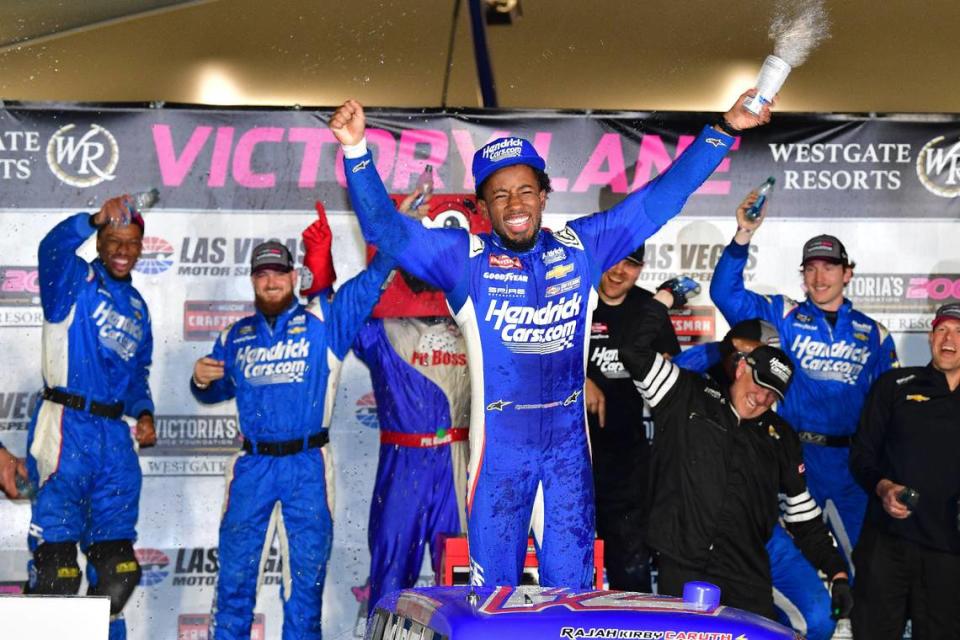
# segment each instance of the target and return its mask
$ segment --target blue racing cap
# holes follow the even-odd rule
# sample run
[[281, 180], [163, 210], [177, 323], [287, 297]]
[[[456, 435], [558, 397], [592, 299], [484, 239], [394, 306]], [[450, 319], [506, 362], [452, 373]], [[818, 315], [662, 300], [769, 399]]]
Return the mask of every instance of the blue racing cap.
[[475, 153], [472, 164], [472, 170], [475, 182], [478, 187], [491, 175], [500, 169], [519, 164], [525, 164], [542, 171], [546, 165], [544, 160], [528, 140], [517, 137], [508, 137], [495, 140], [484, 146]]

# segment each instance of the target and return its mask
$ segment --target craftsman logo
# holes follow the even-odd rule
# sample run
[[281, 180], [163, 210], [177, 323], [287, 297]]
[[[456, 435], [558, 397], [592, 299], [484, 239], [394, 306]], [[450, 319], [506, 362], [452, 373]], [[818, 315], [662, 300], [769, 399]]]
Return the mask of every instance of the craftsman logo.
[[[183, 319], [183, 335], [185, 340], [192, 341], [210, 341], [216, 339], [222, 331], [237, 321], [254, 313], [254, 306], [252, 302], [242, 301], [202, 301], [188, 300], [184, 302]], [[253, 326], [246, 326], [241, 329], [250, 329], [252, 334]]]
[[523, 140], [519, 138], [507, 138], [496, 143], [488, 145], [482, 149], [482, 157], [492, 163], [496, 163], [505, 159], [519, 157], [522, 155]]
[[508, 300], [490, 302], [484, 321], [493, 324], [493, 329], [500, 333], [501, 340], [505, 347], [514, 353], [527, 354], [546, 354], [559, 352], [573, 346], [582, 307], [582, 296], [578, 293], [569, 298], [562, 297], [556, 302], [552, 301], [543, 307], [520, 306], [514, 305]]
[[159, 237], [148, 236], [143, 238], [142, 252], [135, 266], [136, 271], [149, 275], [153, 275], [165, 272], [172, 266], [173, 260], [174, 248], [169, 242], [164, 239]]
[[946, 198], [954, 198], [960, 195], [960, 138], [949, 140], [944, 136], [938, 136], [930, 141], [921, 148], [916, 161], [916, 170], [918, 178], [923, 186], [932, 193], [938, 196]]
[[116, 139], [107, 129], [95, 124], [89, 125], [89, 129], [82, 133], [76, 130], [76, 124], [69, 124], [57, 130], [49, 140], [46, 150], [46, 158], [49, 168], [60, 181], [71, 186], [81, 188], [91, 187], [115, 179], [115, 173], [119, 160], [119, 149]]
[[713, 341], [716, 336], [716, 329], [715, 308], [711, 306], [687, 306], [669, 311], [669, 316], [679, 343], [683, 345], [698, 344]]
[[503, 269], [522, 269], [522, 265], [519, 258], [500, 254], [488, 254], [488, 266]]
[[242, 347], [237, 353], [235, 361], [237, 366], [242, 368], [243, 375], [249, 384], [256, 386], [294, 382], [302, 382], [307, 368], [306, 359], [309, 355], [310, 343], [305, 337], [298, 340], [289, 339], [269, 347], [257, 347], [250, 345]]

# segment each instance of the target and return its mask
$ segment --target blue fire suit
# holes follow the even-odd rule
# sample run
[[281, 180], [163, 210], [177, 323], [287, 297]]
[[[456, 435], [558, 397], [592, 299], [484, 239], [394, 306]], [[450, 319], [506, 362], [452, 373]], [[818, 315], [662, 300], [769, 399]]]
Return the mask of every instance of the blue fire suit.
[[356, 354], [369, 368], [377, 405], [381, 442], [368, 529], [368, 542], [371, 556], [369, 613], [384, 593], [414, 586], [419, 575], [425, 544], [429, 542], [434, 571], [439, 573], [442, 550], [439, 535], [465, 532], [465, 499], [470, 383], [464, 341], [451, 317], [369, 319], [352, 345]]
[[332, 472], [329, 448], [319, 445], [326, 442], [341, 365], [359, 329], [379, 299], [380, 289], [393, 264], [385, 255], [374, 260], [366, 270], [340, 287], [332, 303], [319, 297], [308, 308], [294, 301], [271, 325], [261, 312], [239, 320], [223, 332], [214, 344], [210, 357], [225, 362], [225, 376], [202, 390], [191, 380], [191, 390], [199, 402], [214, 403], [235, 398], [245, 447], [227, 467], [227, 485], [219, 536], [219, 572], [211, 627], [214, 639], [249, 638], [261, 566], [275, 529], [279, 537], [284, 569], [281, 592], [284, 603], [283, 639], [319, 638], [321, 634], [321, 602], [327, 564], [332, 544]]
[[894, 342], [884, 326], [853, 308], [850, 300], [844, 300], [837, 314], [835, 326], [831, 326], [821, 310], [807, 298], [799, 303], [781, 295], [764, 296], [749, 291], [744, 287], [743, 272], [748, 256], [748, 246], [732, 242], [724, 251], [715, 269], [710, 290], [711, 298], [730, 325], [751, 318], [762, 318], [777, 327], [783, 349], [792, 357], [796, 367], [790, 389], [777, 411], [798, 431], [802, 443], [810, 492], [822, 509], [853, 575], [851, 553], [860, 533], [868, 498], [849, 472], [848, 464], [850, 439], [856, 430], [862, 406], [872, 383], [884, 372], [898, 365]]
[[[27, 466], [31, 482], [39, 488], [32, 508], [28, 544], [35, 556], [31, 569], [31, 592], [51, 592], [37, 583], [43, 581], [44, 562], [35, 555], [44, 544], [77, 543], [88, 556], [88, 582], [96, 592], [96, 563], [89, 562], [91, 547], [111, 541], [135, 541], [141, 483], [141, 471], [129, 426], [121, 418], [93, 414], [94, 405], [107, 408], [122, 404], [122, 414], [134, 417], [155, 410], [147, 381], [152, 351], [151, 319], [144, 300], [129, 279], [113, 279], [99, 258], [88, 264], [75, 253], [94, 232], [90, 215], [81, 212], [59, 223], [41, 241], [38, 254], [41, 301], [43, 313], [43, 378], [46, 388], [81, 399], [84, 407], [71, 408], [50, 399], [40, 399], [29, 427]], [[125, 625], [120, 612], [111, 607], [110, 640], [125, 637]], [[137, 572], [129, 543], [124, 561], [130, 575]], [[69, 574], [76, 569], [59, 566]]]
[[539, 553], [540, 583], [546, 586], [588, 587], [593, 581], [594, 499], [583, 395], [587, 334], [601, 274], [638, 247], [681, 209], [686, 200], [713, 171], [734, 140], [707, 127], [669, 169], [610, 210], [574, 220], [558, 232], [540, 230], [530, 251], [516, 252], [507, 248], [495, 233], [474, 235], [451, 229], [429, 229], [396, 213], [369, 155], [345, 159], [349, 191], [365, 237], [372, 244], [397, 236], [408, 245], [395, 256], [405, 270], [442, 290], [466, 340], [471, 376], [470, 460], [467, 493], [467, 518], [472, 580], [475, 584], [514, 585], [519, 584], [535, 498], [542, 496], [542, 517], [533, 518], [542, 528], [534, 536], [543, 543]]
[[[770, 562], [775, 607], [782, 623], [793, 628], [809, 640], [828, 640], [834, 633], [836, 622], [830, 617], [831, 609], [830, 593], [815, 569], [805, 557], [782, 526], [775, 526], [766, 547]], [[723, 355], [716, 341], [691, 347], [673, 358], [672, 362], [682, 368], [704, 374], [721, 365]]]

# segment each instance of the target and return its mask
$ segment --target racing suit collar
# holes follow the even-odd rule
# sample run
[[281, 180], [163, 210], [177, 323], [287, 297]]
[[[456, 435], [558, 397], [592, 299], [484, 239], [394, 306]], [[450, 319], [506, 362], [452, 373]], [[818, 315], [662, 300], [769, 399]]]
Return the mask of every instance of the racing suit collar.
[[503, 242], [502, 238], [494, 231], [490, 231], [489, 235], [491, 242], [498, 250], [507, 251], [517, 255], [527, 255], [536, 253], [542, 250], [543, 246], [543, 237], [547, 230], [541, 228], [538, 232], [533, 246], [528, 251], [519, 252], [506, 246]]

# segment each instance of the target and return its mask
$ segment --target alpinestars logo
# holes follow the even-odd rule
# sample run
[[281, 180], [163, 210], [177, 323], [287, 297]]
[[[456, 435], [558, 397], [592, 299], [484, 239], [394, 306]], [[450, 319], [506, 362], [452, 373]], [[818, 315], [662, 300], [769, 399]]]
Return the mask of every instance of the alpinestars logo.
[[308, 357], [310, 344], [305, 337], [296, 341], [288, 339], [271, 347], [263, 347], [245, 346], [238, 351], [236, 358], [237, 365], [242, 367], [244, 378], [252, 385], [256, 386], [294, 382], [302, 382], [307, 368], [306, 358]]
[[488, 323], [492, 322], [494, 330], [499, 332], [501, 340], [505, 347], [514, 353], [525, 354], [548, 354], [562, 351], [573, 346], [582, 307], [582, 296], [578, 293], [569, 298], [563, 297], [540, 308], [513, 305], [509, 300], [491, 301], [484, 319]]
[[91, 187], [115, 178], [115, 173], [119, 160], [119, 149], [116, 139], [108, 130], [96, 124], [91, 124], [88, 130], [80, 135], [75, 130], [76, 124], [69, 124], [56, 131], [49, 140], [46, 150], [46, 157], [49, 168], [56, 177], [66, 184], [80, 188]]

